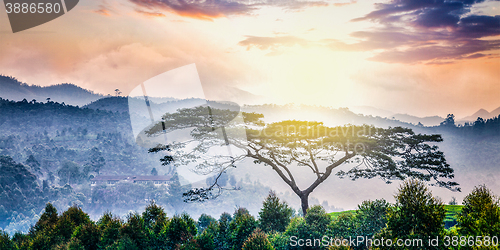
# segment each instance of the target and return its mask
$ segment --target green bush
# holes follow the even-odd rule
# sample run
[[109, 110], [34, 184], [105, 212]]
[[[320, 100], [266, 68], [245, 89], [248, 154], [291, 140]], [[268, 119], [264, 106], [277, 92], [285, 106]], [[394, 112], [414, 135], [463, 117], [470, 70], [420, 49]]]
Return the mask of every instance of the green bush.
[[268, 196], [263, 203], [263, 207], [259, 213], [260, 228], [266, 232], [276, 231], [279, 232], [284, 232], [292, 217], [293, 211], [286, 202], [281, 202], [279, 198], [277, 197], [275, 192], [271, 191]]
[[219, 229], [217, 222], [212, 222], [203, 230], [201, 234], [198, 235], [195, 239], [198, 244], [200, 249], [203, 250], [212, 250], [217, 249], [216, 243], [217, 241], [217, 236]]
[[177, 216], [177, 215], [171, 218], [164, 229], [160, 232], [161, 236], [160, 236], [163, 241], [167, 243], [167, 247], [173, 249], [184, 245], [189, 243], [194, 237], [197, 233], [196, 224], [194, 220], [190, 216], [186, 214], [181, 214], [183, 215]]
[[411, 179], [402, 183], [397, 194], [395, 195], [396, 201], [396, 206], [389, 208], [387, 225], [377, 237], [380, 238], [379, 236], [396, 241], [397, 239], [422, 240], [421, 246], [417, 246], [416, 243], [411, 246], [398, 247], [395, 243], [391, 247], [385, 246], [379, 249], [447, 249], [441, 245], [440, 247], [428, 246], [428, 241], [429, 237], [434, 238], [439, 236], [442, 239], [444, 235], [444, 227], [445, 209], [443, 203], [434, 197], [423, 182], [415, 179]]
[[199, 232], [203, 232], [211, 223], [216, 223], [217, 221], [216, 219], [211, 216], [206, 214], [202, 214], [198, 220], [197, 227]]
[[257, 222], [253, 216], [249, 214], [248, 210], [244, 208], [240, 208], [235, 211], [234, 215], [234, 219], [229, 223], [229, 229], [231, 233], [230, 238], [231, 245], [232, 249], [241, 249], [245, 240], [246, 240], [257, 227]]
[[274, 250], [273, 246], [269, 241], [265, 233], [259, 229], [256, 229], [244, 243], [242, 249], [243, 250]]
[[497, 197], [485, 186], [478, 186], [473, 189], [471, 193], [466, 196], [463, 202], [463, 207], [458, 216], [458, 232], [463, 235], [472, 236], [500, 236], [500, 210], [498, 197]]
[[109, 246], [113, 244], [119, 239], [120, 235], [120, 230], [123, 224], [123, 222], [118, 218], [113, 216], [111, 213], [107, 212], [101, 217], [97, 223], [98, 228], [101, 233], [101, 237], [99, 241], [99, 249], [105, 249]]
[[[293, 218], [287, 228], [284, 234], [288, 242], [288, 249], [324, 249], [324, 248], [321, 242], [318, 244], [314, 244], [314, 240], [317, 239], [321, 240], [326, 234], [331, 221], [330, 215], [326, 213], [323, 207], [318, 205], [308, 208], [305, 218]], [[304, 240], [304, 246], [299, 245], [298, 239]], [[291, 241], [294, 240], [297, 244]], [[311, 243], [308, 246], [307, 242]]]
[[12, 250], [16, 249], [13, 242], [11, 240], [8, 234], [3, 231], [0, 230], [0, 249], [5, 250]]
[[275, 232], [268, 235], [268, 239], [273, 246], [276, 250], [285, 250], [289, 248], [290, 239], [283, 233], [277, 232]]

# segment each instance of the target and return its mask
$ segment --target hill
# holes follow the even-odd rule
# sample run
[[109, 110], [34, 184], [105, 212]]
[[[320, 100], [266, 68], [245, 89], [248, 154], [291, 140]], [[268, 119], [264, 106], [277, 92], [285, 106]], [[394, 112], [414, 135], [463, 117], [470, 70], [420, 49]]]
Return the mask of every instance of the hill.
[[48, 98], [52, 101], [66, 104], [82, 106], [103, 97], [103, 96], [77, 86], [73, 84], [66, 83], [44, 87], [34, 85], [30, 85], [20, 82], [16, 78], [2, 75], [0, 75], [0, 97], [6, 99], [18, 101], [25, 99], [29, 101], [33, 100], [44, 101]]
[[446, 119], [443, 118], [438, 116], [420, 117], [418, 117], [406, 114], [396, 114], [391, 117], [397, 120], [409, 123], [416, 124], [420, 123], [424, 125], [425, 126], [437, 126]]
[[392, 117], [390, 116], [394, 114], [394, 112], [369, 106], [353, 106], [348, 108], [356, 114], [362, 114], [367, 116], [370, 115], [375, 117], [379, 116], [380, 117]]
[[498, 107], [498, 108], [490, 112], [486, 111], [488, 110], [482, 109], [478, 110], [478, 111], [471, 115], [463, 118], [458, 121], [460, 122], [472, 122], [476, 121], [478, 117], [480, 117], [486, 120], [491, 118], [498, 117], [500, 114], [500, 107]]
[[[445, 220], [444, 218], [445, 228], [447, 228], [448, 229], [456, 224], [458, 215], [464, 206], [460, 205], [445, 205], [446, 215]], [[335, 212], [329, 213], [331, 217], [333, 220], [337, 219], [340, 215], [347, 214], [355, 214], [357, 210], [345, 210], [347, 211]]]
[[[94, 101], [84, 106], [84, 108], [87, 108], [95, 110], [103, 110], [122, 113], [123, 112], [129, 112], [129, 106], [145, 105], [144, 97], [117, 97], [109, 96]], [[156, 114], [161, 114], [174, 112], [178, 109], [188, 107], [206, 104], [206, 100], [194, 98], [180, 100], [172, 98], [149, 98], [150, 105], [153, 113]], [[132, 109], [132, 115], [137, 116], [146, 116], [149, 114], [138, 113], [134, 113], [136, 109]]]
[[498, 117], [500, 114], [500, 107], [498, 107], [498, 108], [490, 112], [490, 115], [493, 117]]

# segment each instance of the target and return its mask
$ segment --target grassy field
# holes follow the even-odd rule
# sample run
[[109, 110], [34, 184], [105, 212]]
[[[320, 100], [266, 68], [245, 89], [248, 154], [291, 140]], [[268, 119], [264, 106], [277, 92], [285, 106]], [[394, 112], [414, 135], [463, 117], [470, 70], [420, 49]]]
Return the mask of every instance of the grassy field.
[[444, 221], [445, 223], [445, 228], [449, 228], [456, 224], [456, 220], [458, 215], [462, 209], [463, 206], [461, 205], [445, 205], [446, 212], [446, 216]]
[[[446, 212], [446, 216], [444, 221], [445, 223], [445, 228], [449, 228], [456, 224], [456, 220], [459, 212], [461, 211], [463, 206], [461, 205], [445, 205]], [[346, 210], [348, 211], [334, 212], [330, 213], [332, 219], [334, 219], [334, 220], [343, 214], [353, 214], [357, 211], [355, 210]]]

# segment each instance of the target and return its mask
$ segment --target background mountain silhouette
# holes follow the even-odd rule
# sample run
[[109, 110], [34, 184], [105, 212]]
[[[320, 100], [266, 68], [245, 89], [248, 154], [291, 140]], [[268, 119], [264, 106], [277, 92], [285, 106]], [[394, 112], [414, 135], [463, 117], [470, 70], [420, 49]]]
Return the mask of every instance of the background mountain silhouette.
[[486, 111], [488, 110], [482, 109], [478, 110], [478, 111], [471, 115], [458, 120], [460, 122], [473, 122], [475, 121], [480, 117], [484, 119], [488, 119], [496, 117], [500, 115], [500, 107], [498, 107], [498, 108], [490, 112]]
[[82, 106], [104, 97], [103, 95], [94, 93], [94, 92], [77, 86], [73, 84], [66, 83], [44, 87], [34, 85], [30, 85], [20, 82], [16, 78], [8, 76], [0, 75], [0, 97], [11, 100], [20, 101], [24, 99], [30, 101], [34, 99], [38, 101], [45, 101], [48, 97], [52, 101], [66, 104]]

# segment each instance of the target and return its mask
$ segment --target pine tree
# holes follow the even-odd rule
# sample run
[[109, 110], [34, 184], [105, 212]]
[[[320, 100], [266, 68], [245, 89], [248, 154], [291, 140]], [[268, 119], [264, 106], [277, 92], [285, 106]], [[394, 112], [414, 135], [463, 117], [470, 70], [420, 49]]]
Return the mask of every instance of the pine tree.
[[279, 232], [284, 232], [292, 217], [293, 211], [286, 202], [281, 202], [274, 191], [270, 191], [270, 192], [266, 199], [263, 203], [263, 207], [259, 213], [260, 228], [266, 232], [276, 231]]
[[[443, 238], [444, 234], [444, 226], [445, 210], [444, 205], [441, 201], [434, 197], [423, 182], [415, 179], [411, 179], [402, 183], [397, 194], [395, 195], [396, 201], [395, 206], [389, 209], [387, 227], [383, 229], [380, 235], [385, 238], [397, 241], [397, 239], [412, 240], [411, 246], [398, 247], [396, 243], [390, 247], [386, 246], [380, 249], [447, 249], [442, 245], [438, 247], [433, 246], [429, 246], [428, 241], [429, 237], [433, 238], [438, 237]], [[416, 243], [421, 240], [421, 243]]]
[[257, 226], [257, 222], [253, 216], [249, 213], [247, 209], [243, 208], [238, 208], [234, 214], [234, 218], [229, 224], [229, 229], [231, 233], [230, 240], [232, 245], [232, 249], [241, 249], [244, 242], [247, 238], [254, 230]]
[[482, 185], [474, 188], [472, 192], [466, 196], [463, 202], [463, 207], [458, 216], [458, 230], [462, 235], [473, 236], [496, 236], [500, 235], [500, 213], [499, 200], [486, 186]]

